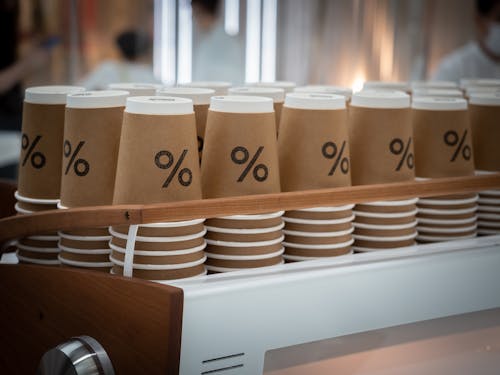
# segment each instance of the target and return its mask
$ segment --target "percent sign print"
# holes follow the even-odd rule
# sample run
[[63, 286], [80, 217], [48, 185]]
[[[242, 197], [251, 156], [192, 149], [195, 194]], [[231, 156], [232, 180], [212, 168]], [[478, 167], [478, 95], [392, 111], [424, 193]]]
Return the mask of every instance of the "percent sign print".
[[72, 167], [76, 175], [80, 177], [86, 176], [89, 172], [90, 168], [89, 162], [82, 158], [75, 159], [84, 145], [86, 141], [80, 141], [74, 151], [72, 153], [72, 147], [71, 143], [67, 140], [65, 140], [63, 146], [63, 153], [66, 158], [70, 158], [65, 170], [65, 176], [69, 173], [70, 168]]
[[241, 165], [242, 164], [248, 163], [242, 173], [237, 180], [237, 182], [243, 182], [247, 175], [252, 169], [252, 174], [255, 180], [259, 182], [263, 182], [267, 179], [269, 172], [267, 165], [261, 164], [255, 165], [264, 148], [263, 146], [260, 146], [250, 161], [250, 154], [247, 148], [240, 146], [238, 146], [232, 149], [231, 155], [231, 159], [233, 163]]
[[31, 144], [28, 136], [23, 133], [22, 138], [21, 146], [23, 150], [27, 150], [22, 162], [22, 166], [26, 166], [25, 165], [29, 157], [30, 158], [31, 164], [35, 169], [39, 169], [43, 168], [46, 163], [46, 158], [44, 154], [38, 151], [34, 152], [36, 146], [43, 136], [37, 135]]
[[455, 161], [460, 153], [461, 152], [463, 158], [468, 162], [471, 158], [471, 148], [469, 145], [465, 145], [465, 140], [467, 136], [467, 130], [465, 130], [460, 140], [458, 133], [453, 130], [449, 130], [444, 135], [444, 140], [445, 144], [451, 147], [457, 146], [450, 160], [451, 162]]
[[330, 159], [334, 159], [335, 157], [334, 163], [327, 176], [332, 176], [335, 172], [340, 163], [340, 169], [343, 174], [347, 174], [349, 170], [349, 160], [347, 157], [343, 157], [344, 150], [346, 145], [346, 141], [343, 141], [341, 148], [339, 153], [337, 154], [338, 149], [336, 144], [330, 141], [325, 143], [322, 147], [322, 153], [325, 158]]
[[395, 170], [399, 172], [405, 163], [405, 161], [409, 169], [413, 169], [414, 165], [414, 158], [413, 153], [409, 152], [412, 141], [412, 139], [410, 136], [406, 145], [405, 145], [402, 139], [398, 138], [394, 138], [389, 145], [389, 149], [392, 154], [397, 155], [403, 154]]
[[[164, 182], [162, 186], [163, 188], [167, 188], [170, 184], [175, 176], [177, 175], [178, 181], [182, 186], [186, 187], [190, 185], [192, 181], [192, 171], [188, 168], [184, 168], [179, 171], [179, 167], [180, 168], [187, 154], [188, 150], [184, 149], [177, 162], [170, 173], [167, 178]], [[158, 168], [163, 169], [169, 169], [173, 164], [175, 160], [173, 155], [170, 151], [164, 150], [158, 151], [155, 156], [155, 164]], [[167, 157], [167, 162], [162, 162], [162, 158]]]

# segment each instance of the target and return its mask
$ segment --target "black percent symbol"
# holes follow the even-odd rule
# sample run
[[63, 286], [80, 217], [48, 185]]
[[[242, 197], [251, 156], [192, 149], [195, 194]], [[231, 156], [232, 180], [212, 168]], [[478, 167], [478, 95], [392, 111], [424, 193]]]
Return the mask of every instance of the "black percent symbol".
[[460, 140], [458, 133], [453, 130], [449, 130], [444, 135], [444, 140], [445, 144], [451, 147], [457, 146], [450, 160], [451, 162], [455, 161], [460, 153], [461, 152], [463, 158], [467, 161], [469, 161], [471, 157], [471, 149], [469, 145], [465, 145], [465, 140], [467, 136], [467, 130], [465, 130]]
[[29, 157], [32, 166], [37, 169], [41, 169], [46, 163], [46, 158], [44, 154], [38, 151], [33, 152], [36, 146], [42, 137], [43, 136], [37, 135], [31, 144], [28, 136], [23, 133], [22, 136], [21, 146], [23, 150], [27, 150], [27, 151], [22, 162], [22, 166], [24, 167]]
[[336, 144], [330, 141], [325, 143], [322, 147], [322, 153], [325, 158], [330, 159], [335, 159], [333, 165], [328, 174], [329, 176], [333, 176], [340, 163], [340, 169], [343, 174], [347, 174], [349, 170], [349, 160], [347, 157], [343, 157], [344, 150], [346, 145], [346, 141], [343, 141], [340, 151], [337, 153], [338, 149]]
[[247, 148], [240, 146], [238, 146], [232, 149], [231, 155], [231, 159], [234, 163], [239, 165], [243, 164], [248, 163], [242, 173], [236, 181], [241, 183], [252, 169], [252, 174], [255, 180], [259, 182], [263, 182], [267, 179], [269, 172], [267, 165], [261, 164], [255, 165], [264, 148], [263, 146], [260, 146], [249, 162], [250, 156], [249, 152]]
[[397, 155], [403, 154], [395, 170], [399, 172], [405, 163], [409, 169], [413, 169], [414, 165], [414, 158], [413, 153], [409, 152], [412, 141], [412, 139], [410, 136], [406, 144], [399, 138], [394, 138], [389, 145], [389, 149], [392, 154]]
[[90, 166], [88, 161], [82, 158], [75, 159], [84, 145], [86, 141], [80, 141], [74, 151], [72, 150], [72, 146], [69, 140], [65, 140], [63, 144], [63, 153], [66, 158], [70, 158], [65, 170], [65, 175], [67, 175], [72, 166], [76, 175], [81, 177], [86, 176], [89, 172]]
[[[164, 182], [162, 186], [163, 188], [167, 188], [170, 184], [175, 176], [177, 176], [178, 181], [182, 186], [186, 187], [190, 185], [192, 181], [192, 171], [188, 168], [184, 168], [179, 171], [179, 167], [180, 168], [189, 150], [184, 149], [172, 170]], [[162, 150], [157, 152], [155, 156], [155, 164], [158, 168], [163, 169], [169, 169], [173, 164], [175, 160], [173, 155], [170, 151]], [[162, 161], [163, 158], [167, 158], [166, 162]]]

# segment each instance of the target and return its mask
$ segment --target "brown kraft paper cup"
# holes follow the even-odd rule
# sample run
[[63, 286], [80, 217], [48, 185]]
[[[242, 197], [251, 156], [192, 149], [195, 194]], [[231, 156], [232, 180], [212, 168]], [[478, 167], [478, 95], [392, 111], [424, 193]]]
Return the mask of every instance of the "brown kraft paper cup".
[[205, 248], [205, 253], [210, 253], [224, 255], [231, 255], [235, 256], [242, 255], [240, 256], [251, 255], [261, 255], [273, 253], [279, 251], [282, 247], [282, 243], [272, 245], [253, 247], [233, 247], [229, 246], [209, 245]]
[[179, 115], [147, 115], [131, 113], [125, 111], [116, 176], [116, 181], [113, 204], [131, 204], [154, 203], [201, 199], [199, 164], [197, 153], [195, 120], [193, 114]]
[[70, 248], [79, 249], [89, 249], [87, 250], [96, 249], [108, 249], [109, 247], [109, 242], [108, 240], [100, 241], [102, 240], [96, 241], [87, 241], [73, 240], [66, 238], [61, 238], [59, 243], [63, 246]]
[[490, 171], [500, 171], [500, 149], [499, 145], [500, 135], [500, 127], [498, 122], [500, 117], [500, 105], [495, 106], [477, 105], [470, 104], [469, 109], [471, 123], [474, 158], [476, 169]]
[[[173, 264], [180, 264], [192, 262], [202, 259], [204, 256], [204, 251], [199, 251], [194, 253], [181, 255], [165, 256], [150, 256], [134, 255], [133, 263], [136, 264], [164, 265]], [[113, 251], [111, 256], [115, 259], [123, 262], [126, 254], [115, 251]]]
[[285, 242], [291, 244], [299, 244], [322, 245], [326, 245], [331, 244], [344, 243], [350, 241], [352, 238], [351, 234], [345, 234], [347, 235], [337, 236], [313, 237], [293, 235], [286, 235], [284, 241]]
[[255, 220], [238, 220], [234, 219], [214, 218], [206, 220], [205, 225], [209, 227], [215, 227], [233, 229], [252, 229], [267, 228], [274, 227], [280, 225], [283, 221], [281, 216], [275, 218]]
[[[178, 227], [167, 227], [163, 228], [159, 227], [146, 227], [138, 226], [137, 236], [156, 237], [163, 237], [182, 236], [194, 234], [198, 233], [204, 230], [204, 226], [202, 222], [198, 224]], [[115, 232], [127, 235], [129, 230], [129, 226], [113, 226], [112, 228]]]
[[[460, 237], [465, 236], [474, 235], [477, 233], [477, 229], [473, 230], [470, 230], [462, 232], [449, 233], [443, 232], [427, 232], [423, 231], [419, 231], [419, 235], [422, 232], [421, 235], [425, 236], [434, 237], [444, 237], [452, 239], [456, 237]], [[428, 240], [423, 240], [426, 241]]]
[[347, 114], [345, 109], [329, 110], [311, 110], [283, 107], [280, 133], [278, 139], [282, 191], [294, 191], [335, 187], [350, 186], [351, 182], [349, 162], [349, 146], [347, 122]]
[[461, 214], [440, 215], [438, 214], [428, 214], [420, 213], [420, 211], [417, 215], [417, 218], [422, 218], [440, 220], [454, 220], [469, 219], [476, 216], [476, 212]]
[[224, 233], [208, 231], [204, 238], [217, 241], [236, 242], [248, 242], [267, 241], [280, 238], [282, 235], [282, 230], [277, 230], [277, 231], [265, 233], [240, 234], [230, 233]]
[[411, 246], [415, 244], [415, 239], [409, 239], [411, 240], [393, 241], [378, 241], [360, 240], [356, 240], [354, 246], [357, 247], [369, 248], [382, 249], [386, 249], [402, 247]]
[[[135, 241], [134, 250], [155, 251], [184, 250], [200, 246], [204, 244], [204, 237], [200, 237], [190, 240], [181, 241], [173, 242], [157, 242]], [[111, 238], [111, 243], [122, 248], [126, 248], [127, 240], [114, 237]]]
[[371, 229], [359, 228], [355, 228], [354, 234], [357, 235], [369, 236], [382, 237], [395, 237], [409, 235], [417, 232], [416, 226], [414, 227], [405, 229], [393, 230], [388, 230], [384, 229], [384, 230]]
[[453, 205], [439, 205], [425, 204], [419, 203], [418, 206], [420, 208], [433, 209], [446, 210], [450, 210], [463, 209], [476, 207], [478, 206], [476, 202], [472, 202], [472, 203], [461, 204]]
[[27, 203], [29, 202], [18, 201], [17, 204], [18, 207], [29, 211], [37, 212], [49, 210], [57, 209], [57, 205], [55, 204], [53, 205], [45, 204]]
[[283, 259], [281, 255], [280, 256], [265, 259], [251, 260], [231, 260], [221, 259], [207, 258], [206, 265], [218, 267], [229, 268], [253, 268], [271, 266], [276, 265], [281, 263]]
[[377, 213], [396, 213], [409, 212], [413, 211], [417, 208], [416, 204], [407, 205], [403, 206], [381, 206], [358, 204], [360, 205], [356, 205], [355, 210], [357, 211]]
[[285, 254], [293, 256], [314, 257], [331, 257], [349, 254], [353, 248], [351, 246], [347, 246], [343, 248], [333, 249], [303, 249], [288, 247], [285, 248]]
[[321, 225], [313, 224], [302, 224], [287, 222], [284, 229], [289, 231], [308, 232], [331, 232], [348, 230], [353, 226], [352, 222], [348, 222], [339, 224], [319, 224]]
[[[133, 277], [149, 280], [171, 280], [180, 279], [184, 278], [197, 276], [201, 274], [206, 270], [203, 264], [197, 266], [186, 268], [170, 270], [151, 270], [133, 269]], [[123, 275], [123, 267], [117, 265], [113, 265], [112, 270], [115, 274], [119, 275]]]
[[281, 121], [281, 116], [284, 103], [285, 102], [274, 102], [273, 105], [275, 114], [276, 128], [278, 135], [279, 133]]
[[279, 169], [274, 113], [232, 113], [209, 110], [208, 114], [201, 168], [203, 194], [205, 198], [214, 198], [257, 194], [276, 193], [280, 192]]
[[72, 261], [84, 262], [99, 263], [103, 263], [110, 262], [109, 258], [109, 254], [91, 254], [73, 253], [62, 250], [60, 254], [60, 258]]
[[415, 153], [416, 175], [419, 177], [436, 178], [443, 177], [450, 177], [469, 176], [474, 174], [474, 159], [472, 151], [472, 141], [468, 114], [466, 110], [452, 111], [438, 111], [413, 109], [413, 119], [415, 142]]
[[371, 108], [350, 106], [349, 113], [349, 122], [351, 154], [351, 176], [353, 185], [379, 184], [414, 180], [414, 156], [413, 133], [411, 125], [410, 108]]
[[70, 230], [66, 230], [61, 233], [76, 236], [92, 237], [97, 236], [110, 236], [109, 232], [108, 227], [103, 227], [99, 228], [87, 228]]
[[54, 241], [38, 240], [27, 238], [23, 238], [19, 240], [19, 244], [27, 246], [29, 246], [41, 248], [57, 248], [58, 242], [59, 241]]
[[20, 256], [32, 259], [49, 260], [57, 260], [59, 254], [57, 253], [43, 253], [31, 251], [26, 250], [18, 249], [18, 252], [19, 256]]
[[[121, 128], [124, 107], [112, 107], [108, 108], [66, 108], [66, 114], [61, 187], [61, 204], [67, 207], [76, 207], [112, 204]], [[80, 149], [74, 160], [72, 165], [67, 165], [81, 144]]]
[[[61, 169], [61, 153], [64, 131], [64, 121], [65, 105], [50, 105], [29, 103], [25, 102], [23, 106], [23, 120], [21, 145], [22, 149], [19, 166], [18, 189], [20, 194], [27, 197], [41, 199], [58, 199], [60, 191]], [[29, 150], [33, 148], [30, 156]]]
[[287, 211], [284, 215], [285, 217], [302, 219], [311, 220], [330, 220], [347, 219], [353, 215], [353, 210], [336, 211], [328, 212], [323, 212], [303, 211], [295, 210], [293, 211]]
[[368, 224], [375, 225], [392, 225], [407, 224], [415, 221], [417, 215], [413, 214], [406, 217], [394, 218], [377, 218], [360, 216], [356, 216], [355, 222], [358, 223]]

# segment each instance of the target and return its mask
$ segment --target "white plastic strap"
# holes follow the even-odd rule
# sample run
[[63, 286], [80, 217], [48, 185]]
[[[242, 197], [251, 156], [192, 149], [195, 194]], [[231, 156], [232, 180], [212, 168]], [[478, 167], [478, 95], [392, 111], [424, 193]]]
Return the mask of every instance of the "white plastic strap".
[[129, 228], [127, 241], [126, 246], [126, 250], [124, 259], [123, 276], [126, 277], [132, 277], [133, 272], [134, 250], [136, 238], [138, 230], [139, 225], [130, 225]]

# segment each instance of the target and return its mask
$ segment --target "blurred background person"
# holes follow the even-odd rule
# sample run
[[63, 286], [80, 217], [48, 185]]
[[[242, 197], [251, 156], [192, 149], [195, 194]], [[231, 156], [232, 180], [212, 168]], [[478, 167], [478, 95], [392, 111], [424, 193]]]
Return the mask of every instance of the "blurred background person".
[[465, 45], [444, 58], [439, 65], [433, 77], [434, 80], [445, 80], [458, 81], [462, 78], [500, 78], [500, 0], [475, 0], [476, 10], [475, 18], [476, 34], [476, 39]]
[[135, 30], [128, 30], [119, 34], [115, 39], [115, 43], [119, 50], [120, 54], [121, 60], [107, 60], [102, 62], [79, 83], [88, 90], [106, 89], [109, 83], [126, 82], [155, 83], [159, 81], [154, 77], [152, 66], [148, 62], [150, 59], [152, 47], [152, 40], [150, 34]]
[[193, 81], [215, 80], [232, 82], [233, 84], [243, 83], [244, 79], [244, 52], [243, 45], [237, 36], [230, 36], [225, 32], [223, 18], [220, 14], [221, 5], [222, 1], [216, 0], [191, 0], [194, 25], [194, 30], [198, 38], [195, 38], [197, 45], [193, 48], [192, 75]]

